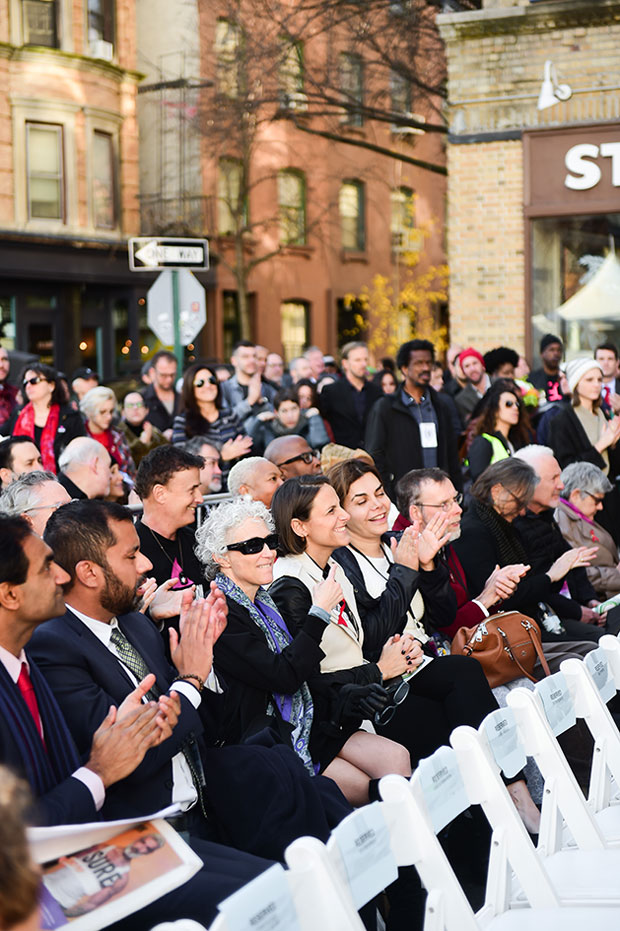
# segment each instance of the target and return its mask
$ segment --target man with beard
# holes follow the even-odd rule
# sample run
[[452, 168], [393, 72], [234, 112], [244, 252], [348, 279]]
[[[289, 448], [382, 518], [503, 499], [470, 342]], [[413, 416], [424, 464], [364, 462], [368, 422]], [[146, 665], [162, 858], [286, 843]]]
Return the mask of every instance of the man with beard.
[[[180, 633], [170, 630], [171, 664], [166, 658], [160, 633], [146, 617], [134, 610], [141, 577], [152, 565], [140, 551], [140, 542], [128, 510], [110, 502], [79, 502], [58, 509], [48, 523], [44, 537], [70, 578], [65, 589], [66, 613], [45, 625], [33, 640], [32, 651], [66, 718], [79, 752], [89, 745], [100, 710], [123, 700], [146, 670], [155, 674], [157, 693], [178, 692], [182, 708], [172, 737], [146, 754], [143, 763], [108, 794], [102, 813], [108, 818], [139, 816], [178, 802], [183, 812], [174, 825], [196, 837], [219, 840], [248, 853], [280, 859], [287, 845], [297, 836], [308, 833], [326, 840], [331, 828], [351, 810], [333, 782], [320, 776], [311, 778], [294, 752], [285, 746], [252, 745], [217, 747], [219, 713], [225, 698], [211, 669], [213, 646], [226, 623], [226, 601], [213, 585], [206, 600], [192, 603], [192, 591], [186, 591], [181, 610]], [[224, 848], [226, 856], [238, 854]]]
[[430, 386], [431, 368], [434, 357], [434, 345], [427, 340], [415, 339], [403, 344], [398, 350], [397, 363], [404, 379], [401, 389], [380, 399], [371, 407], [366, 428], [365, 448], [374, 460], [388, 494], [392, 497], [395, 483], [411, 468], [444, 468], [454, 485], [460, 489], [462, 485], [462, 475], [457, 449], [456, 436], [450, 412], [443, 397]]
[[419, 522], [421, 533], [425, 528], [428, 522], [441, 509], [450, 519], [447, 530], [451, 533], [450, 542], [443, 550], [443, 560], [449, 572], [451, 586], [457, 599], [457, 610], [454, 622], [441, 630], [444, 636], [452, 637], [460, 627], [473, 627], [490, 614], [491, 609], [513, 593], [519, 580], [529, 568], [521, 564], [495, 568], [485, 583], [483, 590], [473, 599], [468, 592], [465, 574], [451, 542], [460, 537], [460, 524], [462, 513], [462, 494], [457, 492], [447, 473], [437, 468], [411, 470], [401, 478], [397, 486], [397, 502], [400, 513], [407, 516], [411, 522]]

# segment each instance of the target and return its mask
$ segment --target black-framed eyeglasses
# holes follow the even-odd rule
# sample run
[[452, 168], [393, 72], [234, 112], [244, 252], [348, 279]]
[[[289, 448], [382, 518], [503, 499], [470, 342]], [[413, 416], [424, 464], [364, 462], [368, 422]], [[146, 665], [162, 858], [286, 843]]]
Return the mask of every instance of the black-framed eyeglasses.
[[519, 510], [526, 508], [527, 502], [524, 501], [515, 493], [513, 491], [502, 484], [501, 487], [510, 494]]
[[207, 384], [214, 385], [212, 386], [217, 386], [219, 382], [216, 376], [211, 376], [206, 379], [198, 379], [193, 385], [194, 388], [201, 388]]
[[404, 702], [408, 695], [410, 689], [409, 682], [401, 678], [395, 685], [387, 688], [390, 698], [390, 704], [382, 710], [377, 712], [374, 717], [374, 723], [378, 725], [386, 725], [393, 717], [398, 706]]
[[462, 505], [464, 498], [463, 493], [459, 492], [457, 494], [448, 500], [438, 504], [418, 502], [418, 507], [433, 507], [438, 508], [445, 512], [449, 511], [456, 503], [459, 507]]
[[35, 385], [48, 380], [41, 375], [36, 375], [24, 380], [22, 384], [23, 388], [25, 389], [27, 385]]
[[311, 464], [314, 459], [318, 459], [320, 456], [320, 451], [316, 449], [313, 449], [290, 458], [278, 464], [277, 464], [279, 468], [297, 461], [302, 461], [307, 465]]
[[266, 545], [269, 550], [276, 550], [278, 545], [279, 539], [277, 533], [272, 533], [264, 537], [256, 536], [244, 541], [227, 545], [227, 550], [232, 551], [239, 552], [244, 555], [254, 555], [260, 553]]
[[595, 502], [598, 505], [603, 505], [604, 501], [604, 497], [596, 495], [590, 492], [586, 492]]

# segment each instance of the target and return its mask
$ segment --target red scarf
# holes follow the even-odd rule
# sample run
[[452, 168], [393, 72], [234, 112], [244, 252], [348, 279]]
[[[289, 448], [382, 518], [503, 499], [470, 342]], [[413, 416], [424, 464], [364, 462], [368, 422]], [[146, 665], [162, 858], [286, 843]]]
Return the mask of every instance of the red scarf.
[[[56, 463], [54, 451], [54, 441], [58, 430], [60, 409], [58, 404], [52, 404], [44, 427], [41, 434], [40, 449], [43, 469], [56, 473]], [[22, 410], [17, 419], [13, 432], [13, 436], [29, 436], [34, 442], [35, 428], [34, 407], [30, 401]]]

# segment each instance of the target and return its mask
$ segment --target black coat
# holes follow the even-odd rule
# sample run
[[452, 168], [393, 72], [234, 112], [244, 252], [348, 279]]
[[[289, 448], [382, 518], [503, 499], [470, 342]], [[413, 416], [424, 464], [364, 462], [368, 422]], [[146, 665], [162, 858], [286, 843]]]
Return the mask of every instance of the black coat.
[[361, 390], [365, 398], [365, 406], [363, 415], [360, 420], [356, 406], [356, 397], [357, 391], [345, 377], [334, 383], [325, 386], [319, 397], [319, 403], [322, 416], [328, 421], [332, 429], [335, 443], [355, 449], [364, 446], [366, 426], [371, 408], [383, 395], [381, 388], [372, 382], [366, 382]]
[[[67, 445], [75, 438], [81, 436], [87, 436], [87, 433], [84, 420], [80, 412], [74, 409], [68, 404], [64, 405], [60, 405], [58, 429], [54, 438], [54, 453], [57, 469], [60, 456]], [[14, 435], [26, 435], [14, 431], [14, 426], [20, 411], [14, 411], [7, 427], [8, 432]]]
[[[523, 541], [532, 573], [545, 573], [556, 559], [571, 548], [562, 535], [551, 509], [536, 514], [528, 510], [524, 516], [517, 517], [514, 522], [514, 526]], [[594, 589], [588, 579], [585, 568], [578, 567], [570, 571], [565, 577], [571, 595], [570, 599], [560, 595], [557, 589], [563, 586], [564, 579], [555, 584], [555, 591], [546, 601], [552, 606], [560, 617], [580, 620], [581, 613], [580, 606], [598, 598]]]
[[[548, 433], [549, 443], [562, 469], [574, 462], [583, 461], [590, 462], [603, 470], [606, 464], [603, 457], [590, 442], [584, 429], [572, 406], [565, 405], [549, 423]], [[620, 443], [614, 448], [607, 449], [610, 464], [609, 473], [611, 481], [620, 471]]]
[[[482, 522], [473, 505], [463, 517], [461, 525], [461, 535], [452, 545], [464, 570], [468, 589], [472, 597], [476, 597], [484, 588], [486, 581], [497, 565], [503, 566], [509, 563], [501, 555], [499, 542], [488, 527]], [[536, 572], [532, 569], [520, 581], [513, 596], [501, 603], [501, 609], [521, 611], [531, 617], [537, 617], [537, 606], [540, 601], [548, 602], [555, 591], [549, 577], [543, 572]]]
[[[385, 616], [390, 622], [389, 634], [382, 628], [383, 642], [373, 644], [372, 656], [366, 658], [377, 659], [386, 638], [396, 633], [401, 633], [407, 621], [407, 609], [418, 587], [424, 600], [425, 609], [423, 623], [428, 632], [450, 626], [455, 619], [457, 607], [456, 598], [451, 587], [448, 569], [442, 562], [432, 571], [417, 572], [397, 564], [392, 565], [389, 572], [389, 580], [380, 598], [374, 598], [368, 593], [358, 561], [347, 547], [342, 547], [334, 551], [333, 557], [344, 569], [355, 590], [355, 597], [362, 620], [373, 613]], [[366, 641], [363, 648], [366, 654]]]
[[146, 419], [155, 427], [163, 433], [173, 427], [174, 417], [179, 413], [180, 407], [180, 397], [175, 391], [173, 412], [170, 414], [165, 406], [160, 400], [157, 395], [153, 385], [148, 385], [142, 392], [143, 399], [148, 411]]
[[[388, 493], [393, 497], [395, 484], [407, 471], [424, 467], [419, 427], [400, 397], [400, 390], [378, 400], [371, 410], [367, 425], [365, 447], [374, 460]], [[429, 387], [430, 396], [438, 421], [438, 435], [437, 460], [438, 466], [446, 471], [457, 489], [462, 489], [462, 475], [457, 448], [457, 440], [449, 410], [444, 400], [435, 390]]]

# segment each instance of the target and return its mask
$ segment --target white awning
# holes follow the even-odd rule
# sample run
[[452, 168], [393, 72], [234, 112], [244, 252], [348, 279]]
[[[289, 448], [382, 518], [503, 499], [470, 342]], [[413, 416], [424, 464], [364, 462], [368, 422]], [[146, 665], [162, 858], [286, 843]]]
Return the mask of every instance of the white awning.
[[597, 272], [583, 287], [556, 310], [560, 317], [567, 321], [594, 320], [620, 320], [620, 261], [612, 249], [607, 256]]

